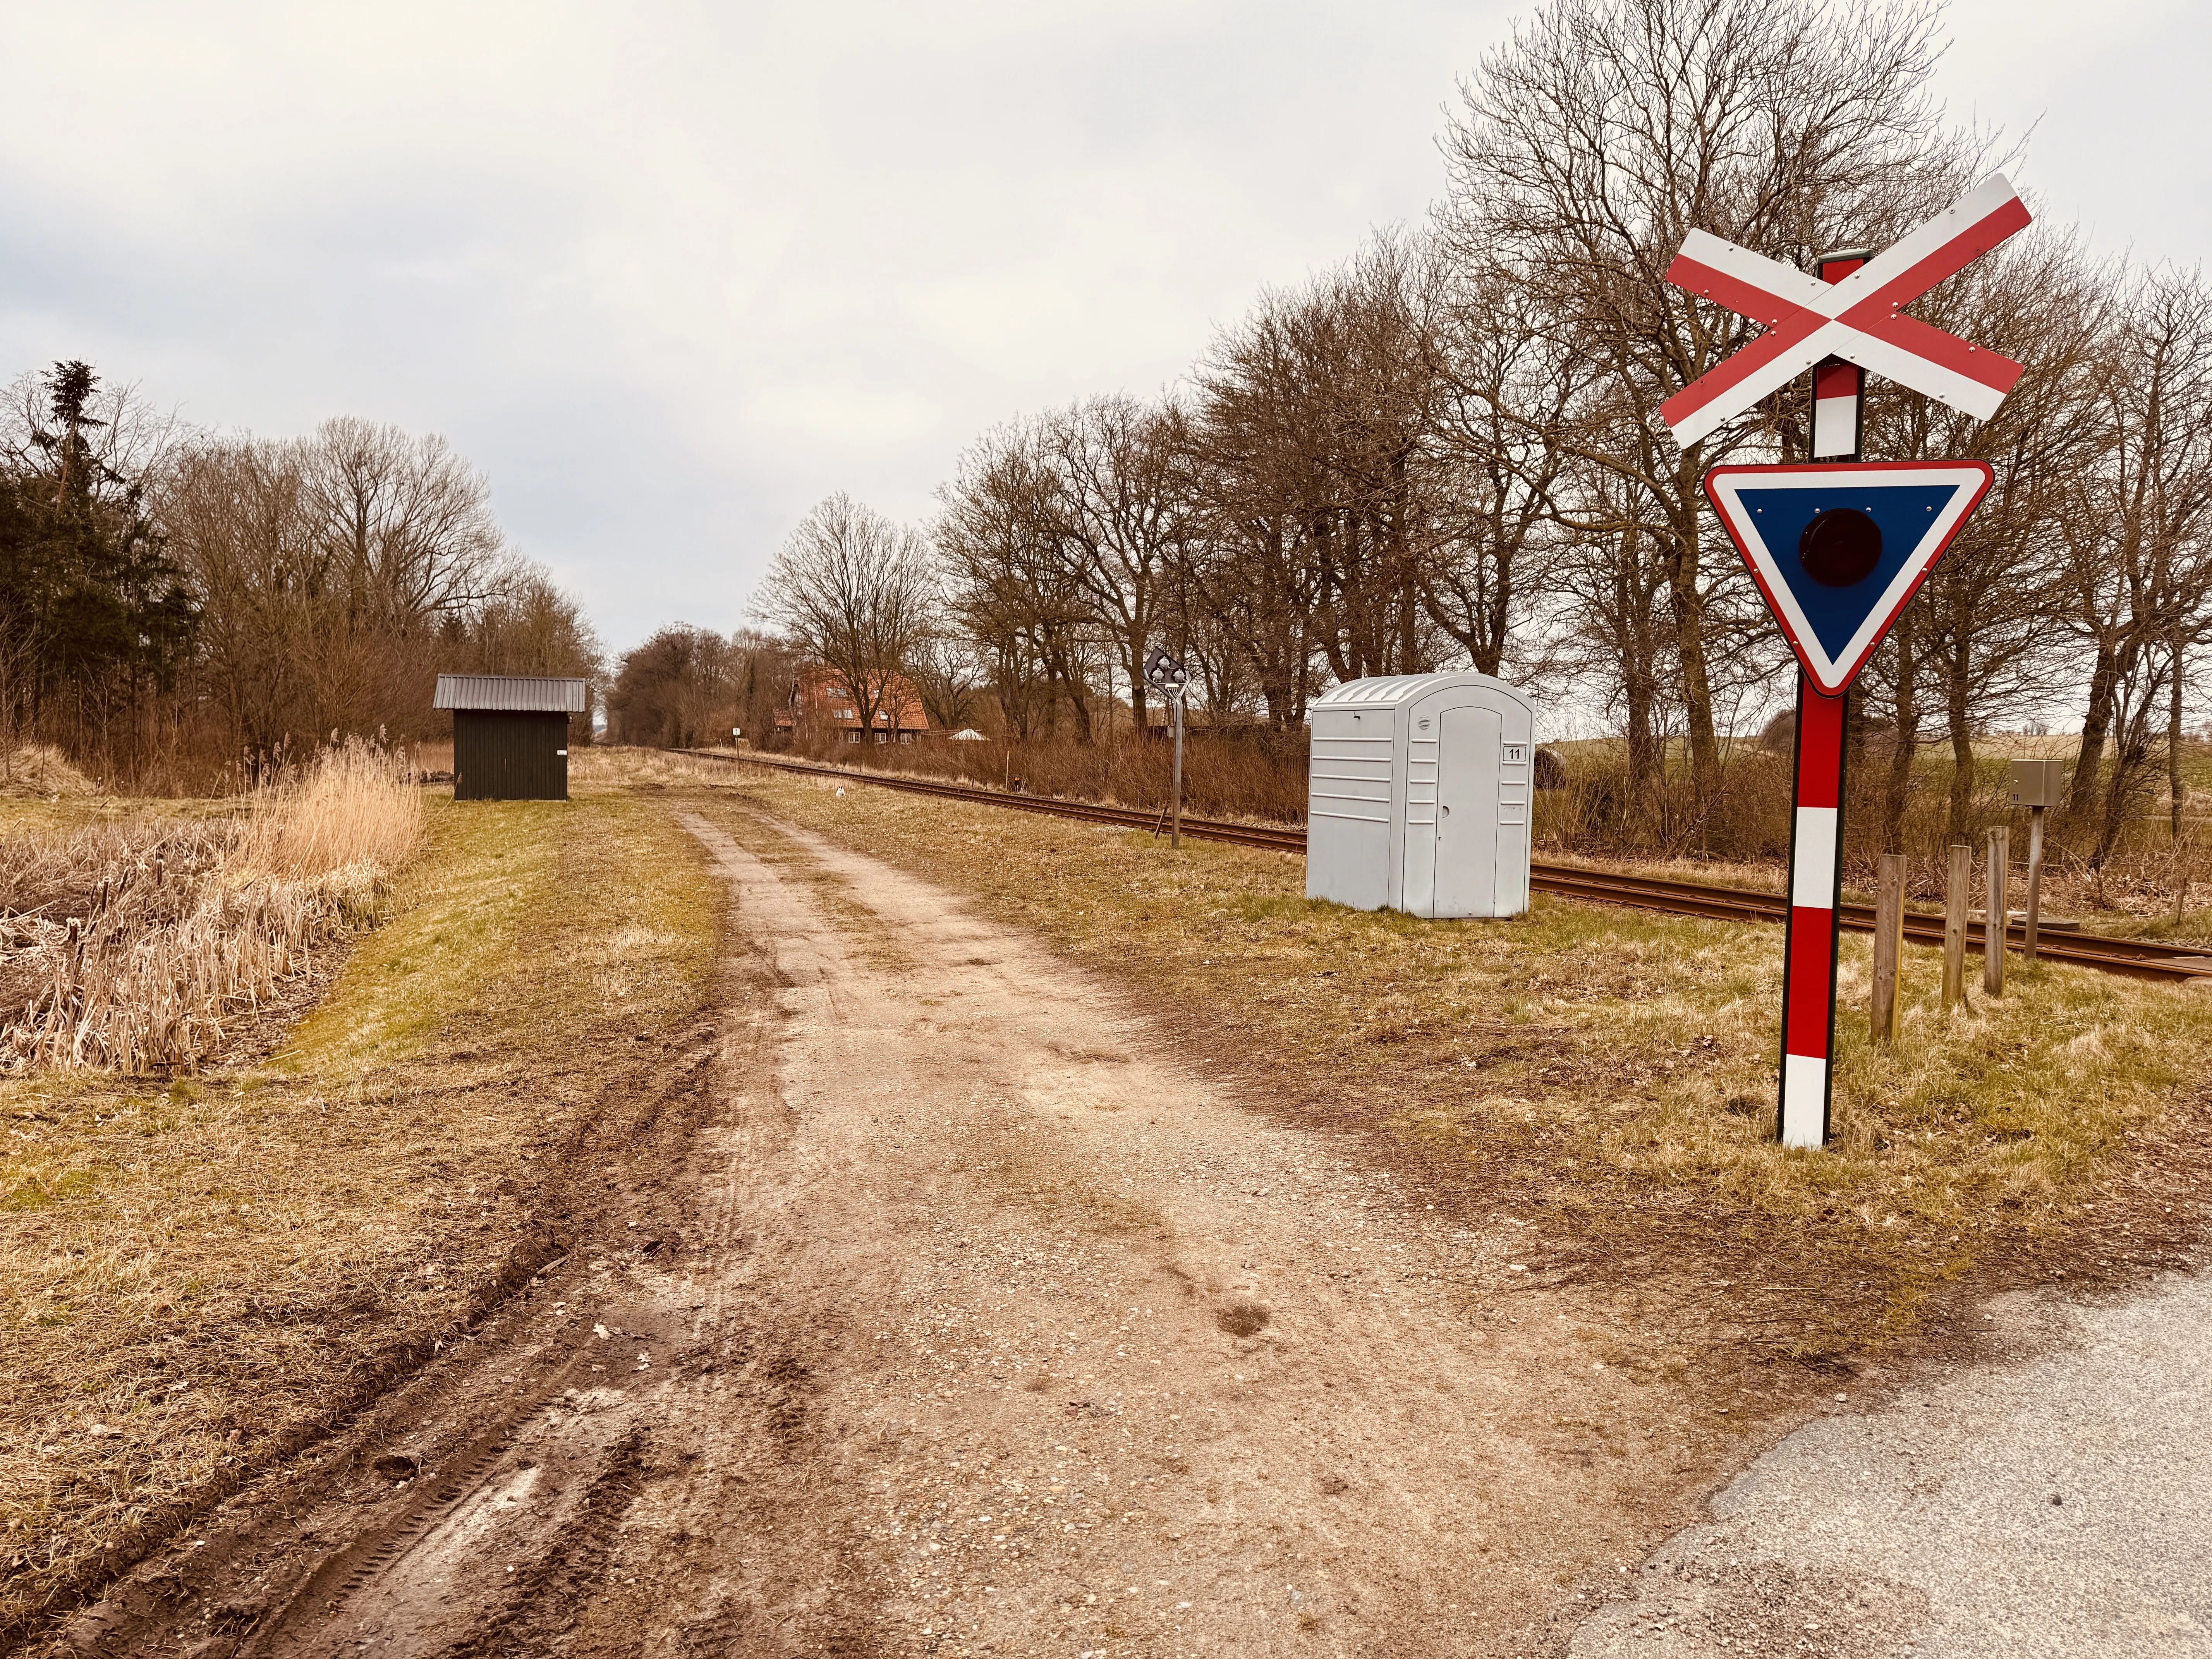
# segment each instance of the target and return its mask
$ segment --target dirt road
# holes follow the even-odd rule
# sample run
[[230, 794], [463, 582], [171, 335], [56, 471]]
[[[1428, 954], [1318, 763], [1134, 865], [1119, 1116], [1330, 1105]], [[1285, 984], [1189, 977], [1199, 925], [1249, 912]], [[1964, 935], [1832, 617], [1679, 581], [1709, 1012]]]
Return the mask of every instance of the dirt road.
[[1625, 1332], [1577, 1290], [1536, 1283], [1522, 1218], [1446, 1213], [1351, 1139], [1316, 1134], [1241, 1101], [1202, 1044], [1173, 1036], [1020, 934], [981, 921], [928, 884], [766, 819], [727, 797], [685, 815], [737, 901], [716, 1101], [680, 1170], [612, 1199], [606, 1229], [341, 1443], [234, 1505], [70, 1628], [79, 1651], [240, 1655], [1507, 1654], [1555, 1652], [1740, 1454], [1736, 1429], [1659, 1364], [1666, 1334]]

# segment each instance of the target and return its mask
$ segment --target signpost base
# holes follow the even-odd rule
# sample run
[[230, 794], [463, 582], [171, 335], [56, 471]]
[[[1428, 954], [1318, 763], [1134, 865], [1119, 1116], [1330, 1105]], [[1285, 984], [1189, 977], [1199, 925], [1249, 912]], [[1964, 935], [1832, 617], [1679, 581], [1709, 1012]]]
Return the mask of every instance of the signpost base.
[[1823, 696], [1801, 671], [1799, 677], [1790, 885], [1790, 900], [1784, 956], [1784, 1017], [1778, 1133], [1784, 1147], [1820, 1148], [1828, 1139], [1839, 884], [1845, 696]]

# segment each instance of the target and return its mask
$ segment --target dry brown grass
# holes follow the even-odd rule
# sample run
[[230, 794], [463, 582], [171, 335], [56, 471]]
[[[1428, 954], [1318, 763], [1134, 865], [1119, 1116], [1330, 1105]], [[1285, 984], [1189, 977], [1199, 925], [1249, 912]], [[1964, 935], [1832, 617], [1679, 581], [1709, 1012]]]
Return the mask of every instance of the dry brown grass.
[[372, 890], [414, 852], [423, 834], [422, 794], [404, 779], [404, 762], [398, 756], [357, 738], [326, 750], [307, 766], [282, 775], [252, 794], [246, 820], [228, 858], [229, 870], [240, 882], [265, 878]]
[[48, 744], [29, 744], [0, 750], [0, 796], [78, 799], [100, 793], [100, 787], [70, 763], [60, 750]]
[[7, 954], [0, 985], [15, 1006], [0, 1027], [0, 1072], [80, 1067], [136, 1073], [172, 1067], [194, 1072], [287, 984], [310, 971], [319, 946], [371, 915], [378, 897], [422, 838], [422, 799], [388, 752], [356, 739], [263, 785], [232, 820], [152, 814], [58, 834], [16, 833], [0, 844], [0, 891]]
[[625, 788], [641, 785], [665, 787], [673, 784], [690, 784], [716, 776], [726, 769], [726, 763], [698, 759], [683, 752], [638, 747], [597, 745], [572, 750], [570, 769], [571, 787], [580, 790]]
[[358, 939], [331, 991], [265, 1064], [162, 1084], [109, 1073], [70, 1073], [0, 1080], [0, 1648], [9, 1636], [302, 1443], [460, 1333], [488, 1304], [547, 1257], [634, 1158], [657, 1155], [648, 1129], [700, 1061], [693, 1027], [709, 994], [720, 900], [690, 839], [662, 812], [620, 792], [583, 790], [573, 804], [430, 802], [426, 847], [381, 902], [385, 924]]
[[1936, 954], [1907, 949], [1903, 1041], [1883, 1051], [1865, 1042], [1868, 942], [1844, 943], [1834, 1146], [1818, 1155], [1784, 1152], [1772, 1138], [1781, 932], [1545, 900], [1519, 921], [1432, 923], [1305, 901], [1299, 860], [1255, 851], [1195, 844], [1177, 855], [1149, 837], [862, 788], [838, 796], [813, 781], [749, 770], [726, 785], [779, 815], [908, 866], [1038, 932], [1191, 1030], [1195, 1048], [1246, 1074], [1254, 1097], [1293, 1115], [1370, 1134], [1455, 1202], [1532, 1221], [1532, 1262], [1635, 1280], [1679, 1302], [1674, 1316], [1717, 1342], [1811, 1363], [1912, 1338], [1942, 1287], [1990, 1271], [2044, 1272], [2154, 1164], [2154, 1149], [2194, 1127], [2202, 1108], [2212, 1005], [2207, 988], [2138, 982], [2068, 968], [2015, 969], [2008, 996], [1946, 1018], [1938, 1009]]

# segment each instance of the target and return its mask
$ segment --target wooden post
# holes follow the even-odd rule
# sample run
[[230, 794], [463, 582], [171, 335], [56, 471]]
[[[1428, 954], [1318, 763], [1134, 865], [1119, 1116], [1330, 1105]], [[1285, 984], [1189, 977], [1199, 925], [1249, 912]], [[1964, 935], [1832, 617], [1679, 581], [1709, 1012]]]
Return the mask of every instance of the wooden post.
[[1985, 864], [1984, 991], [1992, 997], [2002, 995], [2008, 915], [2008, 826], [1999, 825], [1988, 830]]
[[2030, 830], [2023, 954], [2025, 961], [2032, 964], [2037, 959], [2042, 870], [2045, 806], [2038, 805], [2031, 807]]
[[1945, 926], [1942, 1000], [1944, 1010], [1966, 1004], [1964, 967], [1966, 927], [1971, 892], [1972, 850], [1969, 845], [1959, 844], [1949, 847], [1945, 899]]
[[1896, 1038], [1896, 1015], [1902, 935], [1905, 859], [1901, 854], [1883, 854], [1878, 859], [1870, 1027], [1871, 1040], [1877, 1044], [1893, 1044]]

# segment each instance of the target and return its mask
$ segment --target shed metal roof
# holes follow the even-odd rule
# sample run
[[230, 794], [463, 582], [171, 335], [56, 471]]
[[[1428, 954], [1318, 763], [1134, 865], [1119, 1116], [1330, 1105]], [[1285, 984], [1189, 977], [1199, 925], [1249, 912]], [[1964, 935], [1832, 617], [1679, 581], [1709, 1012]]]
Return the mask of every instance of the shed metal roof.
[[434, 699], [434, 709], [580, 714], [586, 711], [585, 679], [496, 675], [440, 674], [437, 678]]

